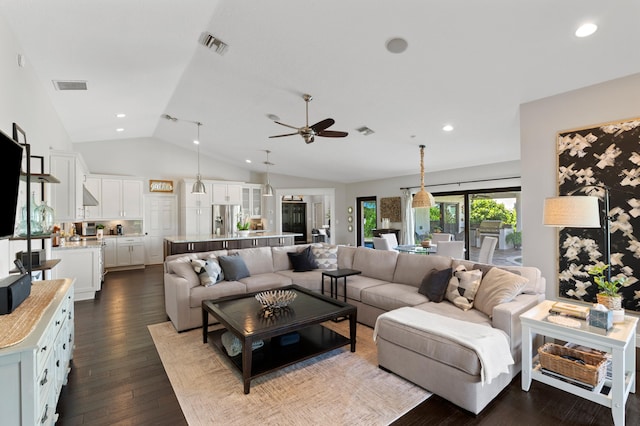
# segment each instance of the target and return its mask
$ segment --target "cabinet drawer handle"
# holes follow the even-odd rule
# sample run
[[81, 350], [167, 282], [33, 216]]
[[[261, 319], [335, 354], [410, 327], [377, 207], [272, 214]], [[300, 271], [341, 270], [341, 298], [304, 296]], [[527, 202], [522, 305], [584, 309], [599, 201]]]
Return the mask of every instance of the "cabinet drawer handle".
[[46, 345], [41, 348], [41, 352], [45, 352], [47, 350], [47, 346]]
[[61, 322], [58, 320], [56, 320], [55, 323], [56, 326], [60, 325]]
[[46, 404], [45, 407], [45, 412], [42, 418], [41, 419], [40, 423], [43, 424], [48, 420], [48, 404]]
[[44, 376], [42, 380], [41, 378], [40, 385], [43, 386], [48, 382], [48, 367], [44, 372]]

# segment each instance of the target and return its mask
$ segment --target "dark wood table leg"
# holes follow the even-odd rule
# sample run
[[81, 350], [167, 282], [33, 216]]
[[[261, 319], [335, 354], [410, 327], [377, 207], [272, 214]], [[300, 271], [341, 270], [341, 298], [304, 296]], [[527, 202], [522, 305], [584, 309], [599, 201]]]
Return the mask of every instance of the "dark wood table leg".
[[[344, 296], [344, 301], [346, 304], [347, 300], [347, 287], [346, 282], [347, 284], [347, 278], [345, 275], [343, 284]], [[337, 295], [337, 289], [336, 291], [336, 297]]]
[[354, 313], [349, 315], [350, 327], [350, 334], [351, 352], [355, 352], [356, 350], [356, 333], [357, 319], [357, 315], [354, 311]]
[[207, 310], [203, 307], [202, 310], [202, 323], [203, 343], [206, 344], [208, 340], [208, 314]]
[[325, 276], [323, 272], [322, 276], [321, 293], [323, 296], [324, 294], [324, 290]]
[[252, 367], [252, 339], [246, 337], [243, 342], [242, 357], [242, 371], [244, 387], [244, 394], [249, 394], [250, 392], [251, 373]]

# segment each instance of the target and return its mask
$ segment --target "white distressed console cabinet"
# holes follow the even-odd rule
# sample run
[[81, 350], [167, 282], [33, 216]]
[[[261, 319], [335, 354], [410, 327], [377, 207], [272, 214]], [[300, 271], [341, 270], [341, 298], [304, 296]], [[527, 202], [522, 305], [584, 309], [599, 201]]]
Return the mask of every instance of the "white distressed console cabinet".
[[62, 387], [67, 381], [74, 344], [74, 280], [70, 279], [55, 280], [60, 283], [52, 303], [48, 306], [35, 328], [21, 343], [0, 349], [0, 425], [54, 425], [58, 417], [55, 411]]

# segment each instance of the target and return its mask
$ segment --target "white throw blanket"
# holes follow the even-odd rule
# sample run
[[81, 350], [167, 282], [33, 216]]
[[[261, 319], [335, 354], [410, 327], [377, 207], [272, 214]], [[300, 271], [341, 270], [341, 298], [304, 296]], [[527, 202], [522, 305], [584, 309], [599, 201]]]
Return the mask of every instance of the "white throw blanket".
[[492, 380], [504, 372], [509, 372], [508, 366], [514, 364], [510, 351], [508, 338], [503, 331], [486, 326], [455, 319], [409, 307], [404, 307], [382, 314], [377, 318], [373, 336], [374, 341], [376, 340], [379, 321], [384, 318], [436, 335], [449, 339], [476, 352], [481, 364], [481, 383], [490, 384]]

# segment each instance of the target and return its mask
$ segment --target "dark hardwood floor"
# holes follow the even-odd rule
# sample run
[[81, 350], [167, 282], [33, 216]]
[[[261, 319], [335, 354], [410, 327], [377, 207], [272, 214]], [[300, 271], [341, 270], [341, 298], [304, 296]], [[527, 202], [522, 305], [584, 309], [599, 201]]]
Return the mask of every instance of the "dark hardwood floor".
[[[147, 325], [165, 321], [162, 266], [150, 266], [143, 270], [107, 273], [102, 292], [96, 300], [75, 302], [75, 322], [76, 344], [69, 382], [63, 389], [58, 407], [58, 425], [186, 425], [185, 420], [147, 329]], [[546, 425], [550, 424], [575, 425], [613, 425], [610, 410], [604, 407], [534, 381], [529, 392], [520, 390], [520, 375], [477, 417], [435, 395], [393, 423], [397, 426], [410, 425]], [[640, 396], [631, 394], [626, 409], [627, 424], [637, 424], [640, 417]], [[636, 350], [636, 370], [639, 363], [640, 351]]]

